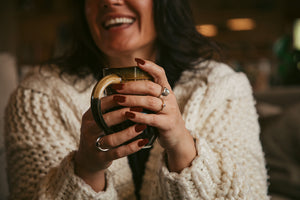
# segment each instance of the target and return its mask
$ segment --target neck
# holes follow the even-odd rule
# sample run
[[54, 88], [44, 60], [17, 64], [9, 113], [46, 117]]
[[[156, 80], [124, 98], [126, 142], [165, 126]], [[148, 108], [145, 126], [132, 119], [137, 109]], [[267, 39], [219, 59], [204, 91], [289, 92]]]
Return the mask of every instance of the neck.
[[136, 66], [135, 58], [140, 58], [152, 61], [154, 62], [156, 57], [156, 52], [155, 48], [150, 48], [152, 49], [144, 49], [143, 51], [129, 52], [122, 53], [118, 53], [118, 55], [109, 56], [108, 59], [110, 68], [122, 67], [129, 66]]

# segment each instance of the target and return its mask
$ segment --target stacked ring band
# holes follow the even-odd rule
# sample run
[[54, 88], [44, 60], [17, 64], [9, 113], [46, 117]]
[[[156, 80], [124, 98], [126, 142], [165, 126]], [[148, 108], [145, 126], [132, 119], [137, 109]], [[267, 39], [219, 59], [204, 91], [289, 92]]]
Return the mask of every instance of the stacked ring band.
[[162, 111], [164, 108], [165, 106], [166, 108], [166, 105], [163, 98], [159, 97], [159, 98], [162, 102], [161, 108], [157, 113]]
[[103, 135], [101, 136], [99, 136], [96, 141], [96, 148], [101, 151], [104, 152], [108, 151], [110, 149], [104, 148], [103, 147], [102, 149], [101, 144], [103, 140], [102, 139]]

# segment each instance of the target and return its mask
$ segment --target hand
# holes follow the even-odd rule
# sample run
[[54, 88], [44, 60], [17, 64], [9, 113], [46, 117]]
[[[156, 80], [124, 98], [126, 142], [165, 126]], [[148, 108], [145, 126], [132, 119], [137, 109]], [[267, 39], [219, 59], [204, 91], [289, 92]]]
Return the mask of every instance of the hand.
[[[130, 111], [125, 111], [125, 116], [132, 121], [142, 124], [146, 124], [158, 128], [159, 134], [159, 141], [162, 147], [165, 148], [168, 155], [168, 162], [170, 170], [175, 171], [180, 171], [184, 168], [190, 165], [196, 155], [196, 151], [193, 139], [191, 135], [185, 126], [185, 122], [182, 118], [175, 96], [168, 82], [163, 68], [157, 65], [152, 62], [139, 59], [136, 59], [139, 67], [150, 74], [154, 78], [154, 82], [148, 81], [129, 82], [113, 86], [121, 95], [117, 95], [113, 98], [119, 105], [131, 108]], [[159, 97], [161, 93], [162, 87], [169, 88], [170, 93], [167, 97]], [[153, 111], [156, 114], [147, 114], [135, 111], [136, 108], [141, 108]], [[166, 106], [162, 110], [162, 105], [164, 102]], [[131, 95], [133, 94], [139, 94], [137, 95]], [[163, 101], [159, 99], [163, 98]]]
[[[118, 146], [140, 134], [146, 127], [146, 125], [137, 124], [119, 132], [109, 135], [103, 136], [102, 138], [101, 147], [110, 149], [109, 151], [103, 152], [97, 149], [95, 145], [97, 139], [100, 135], [104, 135], [103, 130], [100, 129], [94, 120], [90, 108], [83, 116], [82, 120], [80, 141], [79, 148], [75, 155], [75, 173], [80, 177], [96, 191], [102, 191], [105, 187], [105, 177], [104, 172], [112, 163], [112, 161], [136, 152], [140, 150], [148, 141], [141, 139], [131, 142], [130, 144]], [[117, 124], [125, 120], [125, 112], [130, 110], [128, 108], [124, 108], [122, 109], [104, 114], [103, 117], [109, 126]], [[102, 105], [103, 109], [108, 109], [116, 105], [113, 100], [113, 96], [112, 96], [102, 98]]]

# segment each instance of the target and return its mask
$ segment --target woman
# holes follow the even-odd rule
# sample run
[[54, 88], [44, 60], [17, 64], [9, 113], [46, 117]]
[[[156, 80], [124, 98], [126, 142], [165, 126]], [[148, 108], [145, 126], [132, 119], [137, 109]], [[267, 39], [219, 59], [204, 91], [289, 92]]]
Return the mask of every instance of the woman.
[[[20, 86], [12, 96], [7, 112], [7, 130], [6, 140], [9, 166], [8, 171], [12, 199], [32, 198], [32, 194], [39, 199], [232, 199], [267, 199], [266, 174], [261, 146], [259, 142], [259, 129], [250, 86], [244, 75], [235, 73], [226, 65], [209, 60], [215, 48], [213, 44], [196, 32], [188, 6], [184, 0], [146, 0], [142, 1], [130, 0], [81, 0], [78, 5], [84, 18], [81, 28], [85, 34], [78, 37], [76, 46], [63, 58], [56, 60], [58, 67], [42, 68], [40, 72], [34, 73], [22, 82]], [[136, 65], [154, 77], [154, 82], [139, 81], [134, 83], [118, 84], [112, 86], [121, 94], [108, 96], [102, 99], [103, 111], [118, 106], [124, 106], [121, 109], [103, 114], [108, 127], [129, 119], [137, 124], [122, 131], [101, 137], [100, 150], [95, 145], [97, 138], [103, 134], [103, 130], [97, 126], [89, 108], [89, 97], [97, 79], [101, 78], [101, 69], [106, 66], [111, 67]], [[144, 131], [149, 125], [158, 129], [158, 142], [149, 150], [140, 150], [149, 142], [145, 139], [139, 139], [126, 145], [120, 145]], [[163, 88], [167, 88], [170, 94], [164, 94], [164, 108], [160, 97]], [[151, 109], [155, 114], [143, 114], [142, 109]]]

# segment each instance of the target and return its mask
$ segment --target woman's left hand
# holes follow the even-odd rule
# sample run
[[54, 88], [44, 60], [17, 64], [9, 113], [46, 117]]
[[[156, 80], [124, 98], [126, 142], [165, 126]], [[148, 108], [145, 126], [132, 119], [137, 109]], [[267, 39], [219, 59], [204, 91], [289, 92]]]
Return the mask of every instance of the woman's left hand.
[[[171, 171], [179, 172], [184, 168], [189, 166], [196, 155], [196, 151], [193, 138], [185, 126], [185, 122], [182, 118], [175, 96], [169, 84], [163, 68], [150, 61], [140, 59], [136, 59], [138, 66], [143, 70], [147, 72], [154, 78], [154, 82], [148, 81], [129, 82], [112, 86], [117, 90], [118, 93], [122, 94], [114, 98], [119, 105], [132, 108], [126, 114], [127, 118], [134, 122], [142, 124], [146, 124], [157, 128], [159, 132], [158, 140], [162, 147], [166, 150], [168, 158], [168, 166]], [[163, 87], [165, 87], [171, 92], [166, 97], [161, 95]], [[147, 114], [140, 112], [140, 108], [150, 110], [154, 112], [154, 114]]]

